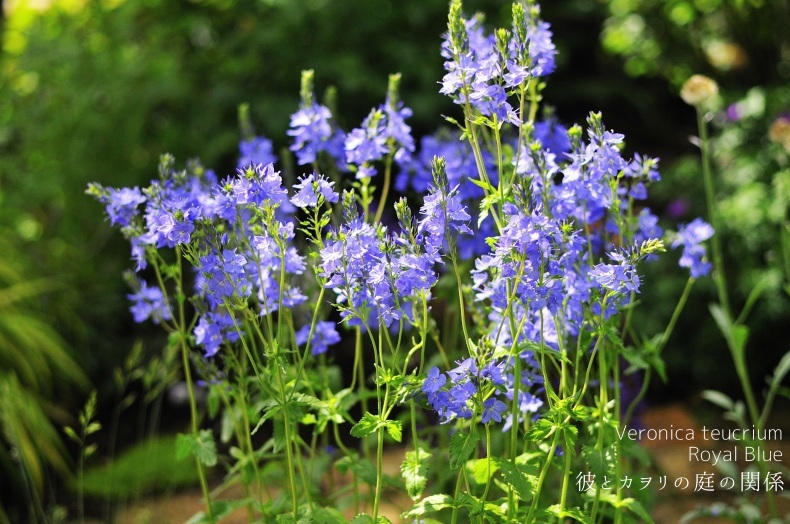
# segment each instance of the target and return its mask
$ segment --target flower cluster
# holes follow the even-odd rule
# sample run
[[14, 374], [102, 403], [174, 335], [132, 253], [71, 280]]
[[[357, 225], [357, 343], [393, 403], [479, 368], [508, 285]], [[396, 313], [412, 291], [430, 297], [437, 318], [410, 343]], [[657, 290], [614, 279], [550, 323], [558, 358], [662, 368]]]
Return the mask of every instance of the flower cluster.
[[470, 232], [466, 224], [470, 218], [461, 202], [456, 189], [448, 188], [444, 162], [438, 158], [434, 165], [436, 182], [430, 187], [415, 228], [409, 217], [401, 219], [401, 232], [397, 235], [389, 233], [381, 226], [375, 227], [364, 221], [348, 193], [344, 199], [346, 221], [338, 230], [330, 233], [326, 245], [321, 251], [322, 277], [326, 279], [326, 287], [335, 291], [342, 316], [353, 325], [369, 322], [371, 317], [386, 327], [401, 319], [413, 320], [408, 311], [410, 301], [419, 297], [426, 298], [439, 277], [434, 266], [441, 261], [441, 251], [447, 240], [456, 234]]

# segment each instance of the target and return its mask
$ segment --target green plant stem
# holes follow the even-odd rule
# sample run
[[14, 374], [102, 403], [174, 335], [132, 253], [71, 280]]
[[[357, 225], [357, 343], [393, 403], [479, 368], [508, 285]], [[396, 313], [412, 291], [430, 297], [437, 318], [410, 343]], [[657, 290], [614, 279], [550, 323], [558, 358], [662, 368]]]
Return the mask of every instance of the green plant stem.
[[[189, 398], [192, 432], [195, 439], [198, 439], [198, 414], [193, 382], [189, 360], [189, 348], [187, 342], [184, 303], [185, 299], [181, 285], [182, 267], [182, 254], [179, 246], [176, 246], [177, 271], [176, 285], [177, 285], [178, 323], [177, 327], [179, 334], [179, 340], [181, 348], [182, 362]], [[209, 490], [206, 475], [201, 461], [195, 456], [199, 479], [205, 502], [207, 511], [207, 517], [210, 522], [215, 522], [213, 515]]]
[[[185, 339], [185, 334], [181, 332], [180, 337], [182, 352], [182, 361], [189, 398], [193, 437], [198, 438], [198, 418], [194, 387], [192, 379], [188, 356], [188, 348]], [[207, 509], [207, 515], [210, 522], [214, 522], [211, 506], [210, 497], [206, 475], [200, 460], [196, 457], [195, 459], [198, 471], [198, 475]]]
[[549, 469], [556, 450], [559, 432], [555, 430], [549, 452], [548, 453], [546, 462], [541, 470], [535, 490], [535, 493], [525, 522], [530, 523], [534, 522], [533, 518], [533, 514], [538, 504], [539, 497], [541, 492], [544, 481]]
[[[620, 481], [621, 475], [622, 459], [620, 445], [620, 439], [614, 439], [615, 453], [615, 468], [616, 498], [617, 504], [615, 510], [615, 524], [621, 524], [623, 519], [623, 509], [620, 503], [622, 499], [622, 486]], [[613, 372], [614, 396], [614, 414], [619, 417], [620, 411], [621, 394], [620, 379], [620, 360], [618, 352], [612, 352], [612, 358], [614, 361], [612, 366]]]
[[387, 199], [391, 183], [391, 172], [393, 155], [391, 152], [387, 157], [385, 164], [384, 178], [382, 190], [379, 203], [373, 221], [374, 224], [378, 223], [383, 213], [383, 211], [386, 206]]
[[381, 496], [383, 474], [382, 470], [383, 462], [383, 452], [384, 430], [383, 426], [377, 429], [377, 443], [376, 466], [376, 483], [373, 508], [373, 522], [378, 522], [378, 515]]
[[[673, 332], [680, 315], [684, 309], [691, 290], [695, 281], [694, 277], [690, 277], [685, 284], [684, 289], [678, 302], [657, 346], [653, 350], [656, 358], [659, 358], [670, 337]], [[650, 369], [645, 371], [640, 390], [627, 409], [622, 421], [623, 425], [627, 425], [630, 421], [634, 411], [645, 395], [649, 386], [651, 375]]]
[[[762, 419], [751, 382], [745, 357], [745, 351], [744, 342], [736, 341], [732, 333], [739, 323], [734, 321], [728, 291], [725, 267], [722, 253], [721, 242], [722, 231], [716, 205], [716, 197], [711, 164], [711, 153], [707, 126], [704, 113], [701, 108], [697, 107], [697, 119], [699, 131], [703, 174], [708, 212], [708, 218], [715, 232], [712, 239], [713, 262], [714, 268], [713, 276], [721, 306], [729, 329], [729, 333], [724, 333], [743, 392], [750, 418], [758, 430]], [[778, 516], [772, 492], [767, 492], [768, 501], [773, 515]], [[765, 472], [765, 464], [760, 460], [758, 466], [761, 471]], [[744, 315], [739, 315], [739, 320]]]
[[565, 460], [563, 476], [563, 481], [561, 490], [560, 501], [560, 512], [564, 511], [565, 507], [566, 507], [567, 495], [569, 487], [571, 472], [571, 462], [572, 454], [569, 449], [565, 453]]
[[732, 320], [732, 315], [726, 282], [721, 245], [722, 232], [716, 208], [716, 196], [711, 166], [709, 137], [704, 111], [697, 107], [697, 119], [700, 141], [703, 177], [707, 204], [708, 218], [715, 232], [712, 238], [712, 253], [714, 269], [713, 276], [719, 298], [728, 320]]
[[[296, 484], [294, 476], [294, 463], [293, 450], [291, 446], [292, 439], [291, 434], [290, 421], [286, 404], [287, 400], [287, 396], [281, 374], [282, 373], [276, 372], [278, 387], [281, 395], [282, 409], [285, 437], [286, 463], [286, 467], [288, 471], [288, 477], [291, 494], [292, 511], [294, 519], [297, 519], [298, 507], [298, 501], [296, 489]], [[279, 366], [279, 364], [274, 365]]]
[[451, 524], [457, 524], [458, 516], [458, 506], [457, 501], [460, 494], [462, 477], [463, 473], [463, 468], [462, 466], [457, 475], [456, 483], [454, 491], [453, 500], [454, 502], [451, 519]]

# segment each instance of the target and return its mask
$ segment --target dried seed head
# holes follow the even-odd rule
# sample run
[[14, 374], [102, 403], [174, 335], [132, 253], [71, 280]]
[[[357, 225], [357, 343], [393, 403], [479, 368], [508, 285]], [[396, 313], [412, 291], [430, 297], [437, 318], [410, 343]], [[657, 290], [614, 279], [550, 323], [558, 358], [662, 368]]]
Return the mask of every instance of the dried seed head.
[[718, 95], [718, 84], [712, 79], [703, 75], [692, 75], [684, 84], [680, 92], [681, 98], [688, 104], [697, 107], [708, 103]]

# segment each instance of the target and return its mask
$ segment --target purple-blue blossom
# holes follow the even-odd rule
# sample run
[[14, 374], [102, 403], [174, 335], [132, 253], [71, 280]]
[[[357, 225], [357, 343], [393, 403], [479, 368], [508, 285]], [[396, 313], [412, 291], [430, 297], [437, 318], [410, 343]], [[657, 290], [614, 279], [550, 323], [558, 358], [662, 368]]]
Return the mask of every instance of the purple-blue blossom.
[[[317, 321], [310, 344], [311, 354], [316, 355], [325, 353], [330, 345], [335, 345], [342, 339], [336, 329], [336, 323], [329, 321]], [[306, 323], [295, 335], [295, 341], [298, 346], [303, 346], [308, 340], [310, 333], [311, 325]]]
[[115, 226], [124, 227], [130, 225], [132, 218], [138, 214], [137, 206], [146, 202], [146, 199], [137, 186], [130, 188], [107, 188], [108, 194], [99, 200], [106, 205], [106, 212], [110, 220], [111, 225]]
[[290, 127], [286, 134], [294, 138], [294, 143], [290, 146], [290, 150], [296, 153], [298, 165], [303, 165], [315, 163], [320, 152], [327, 152], [335, 161], [342, 162], [345, 158], [344, 144], [345, 136], [341, 130], [333, 128], [331, 111], [325, 106], [312, 102], [308, 104], [303, 103], [297, 112], [291, 116]]
[[276, 162], [276, 158], [273, 152], [273, 148], [271, 140], [261, 136], [257, 136], [239, 143], [239, 149], [240, 155], [237, 164], [237, 168], [242, 169], [260, 164], [265, 165]]
[[140, 323], [150, 318], [155, 324], [172, 319], [169, 305], [159, 287], [149, 287], [145, 281], [139, 281], [139, 290], [132, 294], [126, 296], [132, 303], [130, 310], [134, 317], [135, 322]]
[[226, 342], [231, 343], [239, 340], [243, 333], [236, 329], [236, 325], [234, 319], [225, 311], [219, 310], [201, 315], [199, 320], [193, 331], [196, 344], [200, 345], [204, 347], [204, 354], [206, 358], [213, 357], [218, 352], [221, 345]]
[[672, 243], [672, 248], [682, 247], [682, 254], [679, 263], [681, 267], [689, 268], [692, 278], [698, 278], [707, 275], [710, 271], [712, 266], [706, 259], [706, 249], [703, 242], [711, 238], [714, 233], [713, 227], [699, 218], [685, 225], [681, 225], [675, 238]]
[[291, 203], [300, 208], [317, 207], [320, 195], [325, 202], [335, 203], [339, 201], [339, 194], [333, 190], [334, 183], [325, 178], [323, 175], [314, 173], [300, 178], [298, 183], [292, 187], [298, 190], [296, 194], [291, 198]]

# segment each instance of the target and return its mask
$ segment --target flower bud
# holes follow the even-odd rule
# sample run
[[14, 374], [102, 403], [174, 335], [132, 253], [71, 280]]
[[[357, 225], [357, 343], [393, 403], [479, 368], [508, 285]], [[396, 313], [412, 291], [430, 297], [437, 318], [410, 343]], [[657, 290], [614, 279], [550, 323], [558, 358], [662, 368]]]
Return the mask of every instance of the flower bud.
[[703, 75], [693, 75], [683, 84], [680, 94], [681, 98], [688, 104], [697, 107], [708, 103], [716, 97], [718, 93], [718, 84], [712, 79]]

